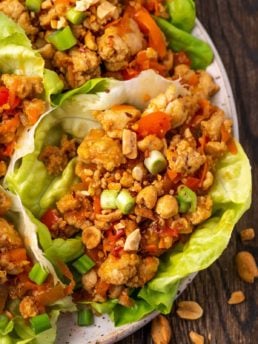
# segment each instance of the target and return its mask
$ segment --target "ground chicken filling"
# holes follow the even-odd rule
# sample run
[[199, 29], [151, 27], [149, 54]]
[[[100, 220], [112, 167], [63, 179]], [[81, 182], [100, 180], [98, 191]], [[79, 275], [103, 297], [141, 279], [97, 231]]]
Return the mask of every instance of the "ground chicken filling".
[[175, 54], [168, 48], [163, 34], [149, 13], [167, 17], [164, 7], [160, 1], [131, 1], [120, 2], [116, 0], [47, 0], [40, 2], [40, 8], [30, 10], [30, 5], [23, 0], [1, 0], [0, 5], [0, 10], [19, 24], [25, 31], [32, 42], [34, 48], [38, 50], [46, 62], [46, 67], [55, 70], [64, 81], [66, 89], [78, 87], [90, 79], [100, 76], [112, 76], [119, 79], [130, 79], [144, 70], [151, 68], [164, 76], [171, 76], [174, 72], [174, 66], [178, 58], [190, 62], [184, 54]]
[[36, 123], [38, 119], [46, 110], [46, 102], [40, 99], [44, 90], [42, 80], [40, 77], [31, 77], [19, 75], [2, 74], [0, 77], [0, 177], [5, 175], [7, 166], [10, 158], [14, 150], [16, 141], [17, 141], [19, 135], [25, 127], [29, 127]]
[[[131, 289], [141, 287], [153, 278], [158, 271], [160, 255], [168, 250], [180, 240], [186, 241], [197, 225], [208, 219], [212, 213], [212, 200], [208, 193], [213, 181], [217, 161], [227, 152], [236, 153], [236, 148], [231, 133], [232, 121], [225, 116], [224, 112], [210, 102], [210, 97], [219, 89], [208, 73], [192, 71], [187, 65], [180, 64], [176, 67], [175, 72], [185, 86], [187, 91], [184, 96], [178, 96], [175, 85], [171, 85], [166, 92], [149, 101], [149, 105], [142, 111], [130, 105], [118, 105], [104, 111], [99, 111], [93, 114], [101, 125], [102, 129], [92, 129], [81, 142], [77, 150], [77, 160], [75, 171], [80, 180], [56, 204], [43, 215], [41, 220], [47, 225], [53, 238], [68, 238], [80, 235], [85, 249], [85, 253], [93, 262], [94, 266], [80, 277], [81, 286], [75, 291], [75, 298], [102, 302], [109, 298], [117, 298], [120, 304], [127, 306], [133, 305], [129, 295]], [[64, 140], [72, 141], [66, 137], [62, 141], [59, 147], [48, 146], [43, 149], [40, 157], [48, 155], [48, 160], [42, 159], [45, 163], [49, 173], [56, 174], [55, 158], [59, 162], [59, 151], [64, 144]], [[71, 142], [72, 152], [75, 148]]]

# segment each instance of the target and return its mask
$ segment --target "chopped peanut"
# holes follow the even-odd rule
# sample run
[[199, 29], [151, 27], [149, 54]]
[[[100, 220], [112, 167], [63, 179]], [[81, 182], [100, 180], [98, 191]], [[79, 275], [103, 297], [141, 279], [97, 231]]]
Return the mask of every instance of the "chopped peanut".
[[242, 241], [246, 241], [253, 240], [255, 237], [255, 232], [253, 228], [245, 228], [247, 229], [243, 229], [240, 233], [241, 239]]
[[96, 247], [97, 247], [101, 240], [101, 231], [97, 228], [94, 226], [89, 226], [91, 227], [87, 227], [83, 230], [82, 237], [82, 241], [85, 245], [87, 249], [92, 249]]
[[136, 159], [137, 155], [137, 138], [136, 133], [127, 129], [124, 129], [122, 135], [122, 151], [125, 156], [130, 159]]

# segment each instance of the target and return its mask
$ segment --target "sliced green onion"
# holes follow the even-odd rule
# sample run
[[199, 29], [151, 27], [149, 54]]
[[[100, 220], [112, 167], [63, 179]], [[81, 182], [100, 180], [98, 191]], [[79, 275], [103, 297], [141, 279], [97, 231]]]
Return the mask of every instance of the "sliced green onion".
[[35, 263], [33, 267], [29, 273], [29, 277], [31, 281], [35, 282], [36, 284], [40, 285], [44, 283], [49, 274], [49, 272], [45, 271], [40, 265], [39, 263]]
[[178, 194], [177, 199], [179, 203], [179, 212], [184, 213], [190, 211], [188, 212], [193, 212], [196, 210], [197, 206], [197, 198], [196, 193], [189, 188], [185, 186], [180, 186], [178, 189]]
[[92, 324], [93, 324], [94, 319], [93, 318], [93, 314], [91, 310], [89, 309], [78, 310], [78, 316], [77, 320], [78, 326], [88, 326]]
[[117, 207], [116, 203], [116, 199], [118, 195], [119, 191], [117, 190], [105, 190], [101, 193], [100, 200], [100, 204], [102, 209], [116, 209]]
[[90, 270], [95, 264], [95, 263], [89, 256], [85, 255], [83, 255], [72, 264], [72, 265], [79, 273], [84, 274]]
[[49, 317], [46, 313], [44, 313], [30, 319], [30, 321], [33, 331], [37, 334], [42, 332], [51, 328], [51, 325]]
[[144, 159], [144, 164], [148, 170], [151, 174], [156, 175], [161, 172], [165, 170], [167, 166], [167, 162], [165, 158], [162, 153], [156, 150], [152, 150], [154, 151], [151, 151], [149, 157]]
[[70, 8], [66, 14], [66, 17], [71, 23], [76, 25], [81, 24], [85, 17], [85, 14], [82, 12], [77, 10], [73, 7], [74, 8]]
[[9, 321], [8, 317], [4, 314], [0, 314], [0, 329], [4, 329], [8, 323]]
[[72, 32], [69, 26], [68, 26], [63, 29], [56, 31], [52, 33], [47, 37], [47, 41], [54, 45], [56, 49], [60, 51], [64, 51], [71, 48], [72, 47], [77, 43], [77, 41]]
[[135, 200], [128, 191], [124, 189], [118, 195], [116, 199], [116, 204], [118, 209], [124, 214], [129, 214], [133, 209], [135, 204]]
[[185, 213], [189, 211], [191, 204], [187, 202], [182, 201], [184, 200], [179, 200], [178, 197], [177, 198], [179, 205], [179, 212], [181, 213]]
[[25, 6], [31, 11], [35, 12], [39, 12], [41, 8], [41, 6], [42, 0], [26, 0], [25, 2]]

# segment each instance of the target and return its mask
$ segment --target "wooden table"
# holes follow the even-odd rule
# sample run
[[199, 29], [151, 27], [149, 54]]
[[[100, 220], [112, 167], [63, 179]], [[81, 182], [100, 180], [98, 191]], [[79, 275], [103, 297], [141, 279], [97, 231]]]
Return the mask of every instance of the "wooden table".
[[[248, 250], [255, 256], [258, 263], [258, 232], [255, 240], [244, 245], [239, 238], [239, 230], [249, 227], [257, 228], [258, 218], [257, 206], [258, 202], [258, 74], [258, 0], [196, 0], [198, 16], [213, 40], [219, 52], [229, 76], [235, 97], [238, 114], [240, 130], [240, 139], [250, 159], [253, 170], [253, 205], [241, 220], [235, 230], [229, 245], [220, 259], [207, 270], [200, 272], [193, 282], [181, 296], [179, 300], [195, 300], [201, 304], [204, 310], [204, 315], [200, 320], [194, 321], [180, 320], [173, 310], [169, 317], [173, 333], [172, 343], [179, 344], [190, 344], [189, 332], [193, 330], [205, 336], [205, 343], [216, 344], [258, 344], [258, 304], [257, 282], [249, 285], [241, 281], [236, 272], [234, 261], [235, 254], [241, 250]], [[150, 325], [147, 326], [120, 342], [126, 344], [151, 343]], [[242, 290], [246, 296], [246, 301], [238, 305], [228, 305], [227, 301], [231, 293], [236, 290]]]

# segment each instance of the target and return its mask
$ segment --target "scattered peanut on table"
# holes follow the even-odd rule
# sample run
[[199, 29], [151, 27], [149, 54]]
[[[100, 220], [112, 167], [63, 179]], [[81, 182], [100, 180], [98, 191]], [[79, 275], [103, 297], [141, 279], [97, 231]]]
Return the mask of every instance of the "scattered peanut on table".
[[190, 336], [191, 343], [196, 344], [204, 344], [204, 337], [201, 335], [193, 331], [192, 330], [189, 334], [189, 338]]
[[245, 299], [245, 296], [243, 292], [239, 290], [239, 291], [232, 292], [232, 293], [228, 301], [228, 305], [229, 303], [230, 305], [242, 303]]
[[179, 317], [183, 319], [192, 320], [196, 320], [202, 317], [203, 313], [203, 309], [202, 308], [197, 302], [193, 301], [180, 301], [178, 304], [178, 308], [176, 312]]
[[152, 321], [151, 328], [151, 336], [154, 344], [167, 344], [170, 342], [172, 335], [172, 333], [170, 325], [166, 317], [162, 316], [163, 315], [159, 315]]
[[254, 283], [254, 279], [258, 276], [258, 271], [257, 267], [256, 262], [252, 254], [246, 251], [240, 251], [236, 256], [236, 264], [237, 270], [239, 275], [242, 280], [248, 283]]

